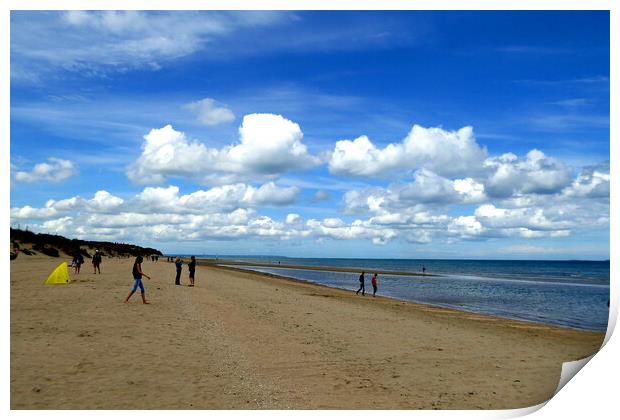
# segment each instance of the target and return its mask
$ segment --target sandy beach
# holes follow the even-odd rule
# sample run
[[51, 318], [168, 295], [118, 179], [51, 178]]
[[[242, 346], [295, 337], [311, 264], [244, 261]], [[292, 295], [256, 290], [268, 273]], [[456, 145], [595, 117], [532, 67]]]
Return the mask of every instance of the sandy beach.
[[[143, 305], [137, 295], [127, 304], [122, 303], [132, 284], [131, 270], [133, 259], [103, 259], [101, 275], [93, 275], [89, 259], [69, 285], [43, 286], [46, 276], [64, 259], [21, 255], [11, 263], [11, 409], [477, 409], [502, 409], [526, 407], [545, 401], [553, 394], [559, 379], [562, 362], [584, 358], [598, 350], [605, 334], [579, 331], [500, 319], [387, 299], [356, 296], [353, 292], [206, 265], [197, 267], [196, 287], [174, 286], [174, 265], [161, 258], [157, 263], [145, 261], [142, 269], [153, 278], [144, 282], [151, 305]], [[181, 281], [187, 286], [187, 265]]]

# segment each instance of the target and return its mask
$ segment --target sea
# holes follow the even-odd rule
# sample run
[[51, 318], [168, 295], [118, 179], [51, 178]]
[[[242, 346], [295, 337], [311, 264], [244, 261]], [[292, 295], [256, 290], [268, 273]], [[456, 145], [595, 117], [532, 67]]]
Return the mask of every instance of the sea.
[[[235, 262], [303, 266], [307, 268], [297, 269], [279, 267], [239, 266], [241, 268], [278, 275], [354, 292], [359, 288], [358, 278], [361, 271], [366, 271], [366, 298], [372, 298], [371, 276], [374, 271], [421, 273], [423, 266], [431, 276], [418, 276], [382, 274], [378, 276], [378, 295], [419, 303], [512, 319], [593, 331], [606, 331], [609, 313], [610, 263], [606, 261], [476, 260], [400, 259], [295, 258], [280, 257], [224, 257], [232, 267]], [[354, 273], [314, 270], [315, 267], [335, 267], [356, 269]]]

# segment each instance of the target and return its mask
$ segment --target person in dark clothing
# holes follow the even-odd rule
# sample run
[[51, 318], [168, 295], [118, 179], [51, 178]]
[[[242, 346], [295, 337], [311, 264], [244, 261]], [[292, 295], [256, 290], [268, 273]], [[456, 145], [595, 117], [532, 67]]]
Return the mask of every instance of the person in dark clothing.
[[373, 289], [373, 297], [375, 297], [377, 290], [377, 273], [375, 273], [372, 278], [371, 281], [371, 282]]
[[188, 265], [189, 274], [189, 278], [190, 282], [189, 287], [194, 287], [196, 261], [194, 256], [191, 256], [191, 260]]
[[356, 296], [361, 290], [362, 292], [362, 296], [365, 296], [365, 283], [364, 276], [365, 272], [362, 272], [359, 278], [360, 287], [359, 288], [356, 292]]
[[94, 272], [93, 274], [97, 274], [97, 271], [100, 275], [100, 266], [102, 259], [101, 253], [97, 249], [92, 257], [92, 261]]
[[84, 260], [82, 255], [81, 254], [78, 250], [74, 257], [72, 263], [74, 267], [74, 270], [75, 274], [79, 274], [82, 263], [83, 265]]
[[145, 298], [145, 291], [144, 287], [142, 283], [142, 277], [150, 278], [149, 276], [142, 272], [141, 268], [141, 264], [143, 260], [143, 256], [137, 256], [133, 266], [132, 273], [134, 279], [134, 283], [133, 287], [128, 295], [124, 301], [124, 303], [128, 303], [130, 297], [134, 294], [138, 287], [139, 287], [141, 291], [141, 295], [143, 304], [148, 304]]
[[175, 285], [181, 285], [180, 280], [182, 269], [182, 263], [181, 259], [177, 257], [175, 263], [176, 268], [176, 272]]

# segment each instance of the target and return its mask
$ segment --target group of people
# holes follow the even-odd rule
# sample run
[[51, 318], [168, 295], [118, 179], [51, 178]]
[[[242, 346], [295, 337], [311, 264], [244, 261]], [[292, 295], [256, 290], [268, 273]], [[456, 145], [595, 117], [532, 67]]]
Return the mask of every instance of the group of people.
[[[194, 287], [194, 281], [196, 262], [195, 257], [191, 256], [189, 264], [188, 262], [189, 278], [190, 283], [188, 287]], [[178, 256], [175, 261], [176, 271], [175, 285], [181, 285], [180, 281], [182, 269], [183, 262]]]
[[[137, 256], [133, 265], [132, 272], [134, 283], [132, 288], [123, 303], [127, 303], [133, 294], [140, 288], [142, 301], [144, 305], [149, 303], [145, 297], [145, 289], [142, 281], [142, 277], [145, 277], [150, 280], [150, 277], [142, 271], [143, 256]], [[195, 277], [196, 261], [195, 256], [191, 256], [190, 261], [188, 264], [190, 287], [194, 287]], [[181, 285], [180, 280], [183, 262], [178, 256], [175, 261], [176, 271], [175, 285]]]
[[[362, 292], [362, 296], [365, 296], [365, 277], [364, 279], [365, 272], [362, 272], [360, 276], [359, 277], [359, 282], [360, 286], [358, 290], [356, 292], [356, 296], [360, 291]], [[373, 296], [374, 298], [378, 289], [377, 282], [377, 273], [374, 273], [373, 278], [372, 276], [371, 282], [373, 289]]]
[[[71, 265], [74, 269], [74, 274], [79, 274], [82, 264], [84, 264], [84, 257], [79, 249], [74, 255], [72, 260]], [[93, 274], [101, 274], [100, 267], [102, 261], [103, 253], [97, 249], [92, 257], [93, 270]]]

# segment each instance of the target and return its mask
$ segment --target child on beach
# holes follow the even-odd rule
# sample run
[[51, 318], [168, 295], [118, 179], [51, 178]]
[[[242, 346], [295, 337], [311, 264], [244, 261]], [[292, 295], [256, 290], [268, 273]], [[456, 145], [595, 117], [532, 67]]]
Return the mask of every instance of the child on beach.
[[133, 266], [132, 272], [134, 280], [134, 285], [130, 292], [124, 301], [124, 303], [128, 303], [130, 297], [134, 294], [138, 287], [139, 287], [141, 291], [141, 295], [143, 304], [148, 304], [145, 298], [145, 291], [144, 287], [142, 283], [142, 276], [143, 276], [150, 280], [149, 276], [142, 272], [141, 268], [141, 264], [143, 260], [143, 256], [137, 256]]
[[188, 265], [189, 274], [189, 278], [190, 282], [189, 287], [194, 287], [194, 280], [196, 263], [195, 256], [191, 256], [191, 260]]
[[80, 272], [80, 268], [84, 261], [84, 260], [80, 252], [78, 251], [74, 257], [72, 263], [72, 264], [74, 268], [74, 272], [75, 274], [79, 274]]
[[371, 281], [373, 289], [373, 297], [375, 297], [377, 290], [377, 273], [375, 273], [372, 278]]

